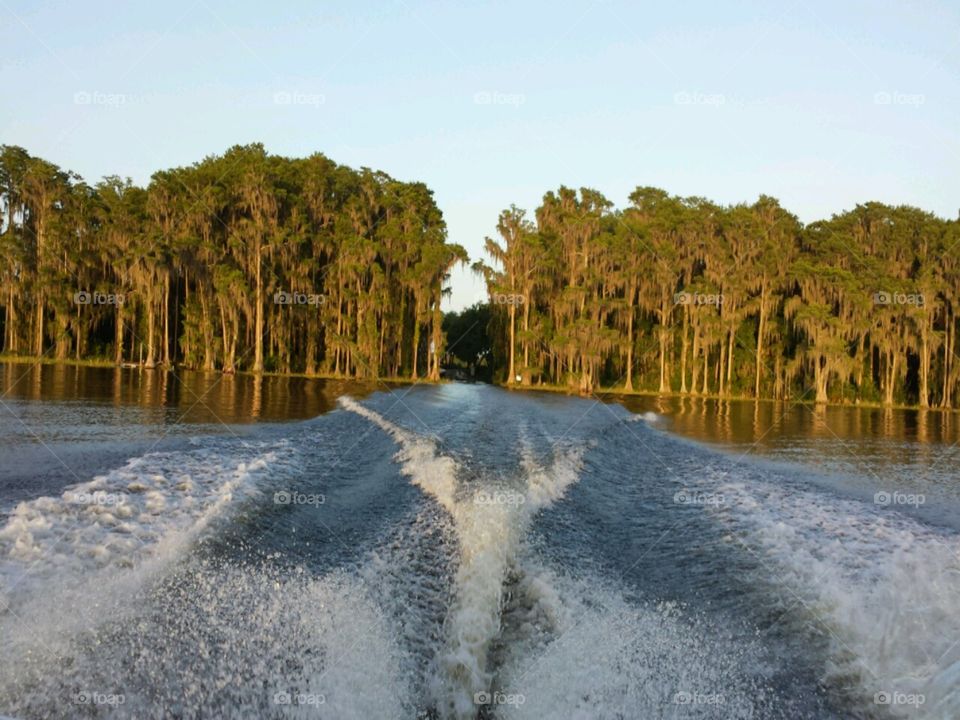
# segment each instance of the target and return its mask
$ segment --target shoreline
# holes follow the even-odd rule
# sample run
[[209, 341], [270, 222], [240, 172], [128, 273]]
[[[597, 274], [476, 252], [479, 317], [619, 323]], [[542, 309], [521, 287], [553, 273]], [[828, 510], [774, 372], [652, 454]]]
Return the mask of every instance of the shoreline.
[[[308, 374], [301, 372], [289, 372], [267, 371], [258, 374], [248, 370], [239, 370], [234, 373], [225, 374], [219, 370], [205, 370], [198, 368], [157, 366], [148, 369], [138, 364], [118, 365], [111, 360], [92, 358], [82, 360], [0, 354], [0, 363], [82, 367], [123, 370], [146, 370], [168, 372], [184, 371], [203, 374], [229, 376], [293, 378], [373, 384], [408, 385], [414, 384], [439, 385], [455, 382], [447, 379], [431, 380], [426, 378], [394, 377], [361, 378], [325, 373]], [[947, 414], [960, 412], [960, 408], [947, 408], [936, 406], [924, 408], [918, 405], [904, 404], [885, 405], [878, 402], [869, 401], [855, 402], [831, 400], [823, 404], [811, 399], [791, 399], [779, 400], [741, 395], [733, 396], [722, 396], [715, 394], [683, 394], [679, 392], [662, 393], [654, 390], [611, 388], [598, 387], [591, 395], [603, 401], [608, 399], [638, 397], [686, 400], [753, 403], [854, 408], [877, 410], [902, 410], [939, 412]], [[541, 392], [581, 397], [581, 393], [564, 386], [552, 384], [531, 385], [527, 386], [500, 382], [490, 382], [492, 386], [508, 391], [525, 392]]]
[[233, 376], [294, 378], [337, 381], [374, 384], [379, 383], [401, 385], [417, 384], [439, 385], [449, 381], [442, 380], [437, 381], [424, 378], [394, 377], [359, 378], [348, 376], [323, 373], [309, 374], [298, 372], [287, 373], [272, 371], [257, 373], [247, 370], [239, 370], [232, 373], [224, 373], [220, 370], [207, 370], [182, 366], [167, 367], [159, 364], [151, 368], [146, 368], [138, 363], [119, 365], [108, 359], [62, 359], [15, 355], [0, 355], [0, 364], [39, 365], [123, 370], [173, 372], [186, 372], [227, 377]]
[[778, 400], [770, 398], [755, 398], [751, 396], [722, 396], [714, 394], [683, 394], [679, 392], [663, 393], [651, 390], [634, 390], [630, 391], [620, 388], [598, 388], [587, 396], [563, 386], [549, 384], [528, 386], [495, 382], [493, 385], [507, 391], [528, 392], [543, 392], [578, 397], [595, 397], [602, 401], [618, 398], [643, 397], [684, 400], [754, 403], [768, 403], [772, 404], [854, 408], [876, 410], [910, 410], [920, 412], [928, 411], [948, 414], [960, 412], [960, 408], [948, 408], [933, 406], [925, 408], [918, 405], [896, 404], [890, 405], [874, 402], [845, 402], [832, 400], [825, 403], [819, 403], [812, 399], [790, 399]]

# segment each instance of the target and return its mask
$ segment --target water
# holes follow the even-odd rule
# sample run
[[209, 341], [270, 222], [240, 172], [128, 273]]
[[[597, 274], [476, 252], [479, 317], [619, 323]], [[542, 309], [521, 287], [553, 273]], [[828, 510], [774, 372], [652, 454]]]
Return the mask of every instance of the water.
[[0, 513], [4, 502], [46, 493], [50, 494], [116, 467], [134, 454], [144, 455], [153, 450], [178, 447], [192, 437], [216, 435], [242, 436], [250, 431], [247, 424], [256, 421], [285, 421], [311, 418], [335, 408], [337, 397], [348, 391], [360, 397], [375, 389], [377, 385], [272, 377], [255, 380], [249, 377], [199, 373], [140, 372], [133, 370], [0, 363], [0, 449], [6, 462], [0, 463]]
[[[46, 368], [28, 390], [4, 373], [0, 413], [4, 464], [0, 496], [0, 713], [19, 718], [898, 718], [960, 717], [960, 533], [951, 417], [837, 408], [812, 417], [813, 409], [632, 399], [623, 404], [470, 385], [380, 387], [296, 381], [226, 378], [233, 390], [220, 391], [216, 376], [171, 378], [158, 398], [140, 373]], [[211, 398], [207, 410], [183, 418], [193, 393]], [[71, 384], [53, 385], [54, 372], [76, 375]], [[45, 451], [63, 470], [39, 463]], [[58, 449], [77, 451], [59, 464]]]

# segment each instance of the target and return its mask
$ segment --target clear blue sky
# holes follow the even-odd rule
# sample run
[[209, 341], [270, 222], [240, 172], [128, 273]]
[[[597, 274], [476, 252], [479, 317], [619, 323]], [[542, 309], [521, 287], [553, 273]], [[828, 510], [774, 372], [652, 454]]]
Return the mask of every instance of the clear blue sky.
[[[771, 193], [807, 222], [870, 200], [913, 204], [952, 218], [960, 207], [960, 4], [919, 0], [759, 2], [413, 2], [239, 2], [222, 0], [90, 3], [31, 0], [0, 0], [0, 142], [18, 144], [91, 180], [117, 173], [145, 183], [155, 169], [190, 163], [240, 142], [262, 141], [271, 152], [296, 156], [321, 151], [340, 163], [379, 168], [398, 178], [423, 180], [432, 188], [448, 222], [450, 238], [478, 257], [500, 210], [512, 203], [533, 210], [546, 190], [563, 185], [596, 187], [619, 206], [636, 185], [657, 185], [675, 194], [704, 196], [727, 204]], [[482, 285], [465, 270], [454, 275], [454, 308], [484, 297]]]

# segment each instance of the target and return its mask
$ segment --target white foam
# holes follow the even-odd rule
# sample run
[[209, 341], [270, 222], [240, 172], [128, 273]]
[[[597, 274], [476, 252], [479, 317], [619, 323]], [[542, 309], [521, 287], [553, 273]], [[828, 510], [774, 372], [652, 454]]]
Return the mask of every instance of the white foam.
[[643, 422], [649, 425], [654, 425], [659, 423], [663, 419], [661, 415], [652, 411], [644, 411], [646, 412], [632, 414], [624, 419], [628, 422]]
[[95, 643], [60, 642], [37, 647], [31, 655], [0, 657], [0, 693], [9, 712], [26, 717], [72, 717], [90, 709], [74, 705], [78, 690], [125, 697], [111, 716], [145, 719], [175, 716], [236, 718], [263, 717], [327, 717], [361, 720], [413, 716], [409, 664], [396, 642], [397, 631], [361, 579], [337, 572], [315, 579], [299, 568], [271, 567], [237, 567], [230, 564], [190, 564], [188, 572], [147, 599], [132, 622], [102, 621]]
[[[82, 616], [86, 608], [101, 608], [136, 590], [139, 585], [177, 557], [231, 505], [257, 492], [257, 477], [276, 460], [283, 445], [243, 444], [228, 451], [222, 449], [158, 452], [130, 460], [125, 466], [65, 490], [59, 497], [43, 497], [18, 504], [0, 530], [0, 608], [8, 608], [20, 618], [56, 614], [56, 606], [75, 608], [76, 613], [63, 613], [59, 623], [40, 622], [53, 636], [67, 632], [71, 618], [83, 626], [89, 619]], [[6, 631], [14, 622], [9, 616], [2, 620]]]
[[412, 482], [433, 496], [443, 507], [452, 512], [456, 507], [456, 493], [457, 489], [456, 476], [457, 468], [454, 460], [437, 453], [435, 443], [414, 433], [408, 431], [390, 422], [377, 413], [361, 405], [348, 396], [339, 397], [340, 406], [371, 421], [385, 431], [402, 446], [398, 455], [403, 473], [410, 478]]
[[448, 639], [446, 648], [437, 659], [432, 694], [437, 707], [446, 718], [474, 718], [478, 712], [477, 697], [489, 689], [493, 677], [487, 666], [490, 647], [499, 634], [505, 577], [515, 562], [515, 555], [529, 520], [535, 512], [558, 500], [576, 479], [580, 466], [580, 453], [556, 451], [550, 468], [539, 467], [529, 450], [525, 451], [522, 459], [523, 477], [516, 479], [518, 487], [487, 485], [481, 488], [458, 486], [458, 463], [439, 453], [435, 443], [397, 426], [373, 411], [348, 398], [340, 398], [341, 406], [374, 422], [402, 445], [398, 456], [403, 474], [434, 497], [452, 518], [460, 547], [460, 557], [455, 579], [455, 594], [446, 621]]
[[828, 672], [841, 682], [851, 677], [860, 682], [864, 705], [875, 709], [875, 693], [898, 693], [925, 696], [923, 705], [891, 704], [886, 709], [894, 715], [946, 718], [960, 718], [960, 541], [955, 534], [941, 533], [891, 508], [880, 508], [810, 490], [756, 482], [720, 482], [715, 489], [726, 501], [709, 509], [730, 526], [732, 544], [736, 533], [759, 560], [772, 590], [785, 596], [784, 603], [828, 634], [832, 649], [832, 664]]
[[651, 606], [628, 604], [622, 591], [599, 577], [570, 577], [530, 564], [524, 581], [516, 589], [516, 609], [511, 609], [511, 623], [518, 629], [505, 645], [503, 662], [491, 696], [497, 717], [517, 719], [655, 717], [753, 718], [763, 696], [772, 692], [752, 678], [758, 674], [758, 646], [725, 638], [722, 628], [687, 616], [679, 607], [667, 603]]
[[564, 496], [568, 488], [578, 480], [582, 465], [582, 448], [566, 448], [554, 447], [552, 463], [547, 467], [540, 466], [529, 448], [524, 448], [521, 462], [527, 482], [526, 494], [529, 512], [534, 512], [551, 505]]

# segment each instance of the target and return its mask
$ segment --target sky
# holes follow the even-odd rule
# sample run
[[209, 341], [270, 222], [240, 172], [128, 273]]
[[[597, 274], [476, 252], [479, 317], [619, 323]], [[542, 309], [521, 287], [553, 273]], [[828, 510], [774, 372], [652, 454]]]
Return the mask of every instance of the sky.
[[[105, 175], [127, 176], [144, 185], [158, 169], [189, 164], [238, 144], [261, 141], [271, 153], [300, 157], [319, 151], [341, 164], [381, 169], [397, 179], [427, 182], [446, 218], [450, 238], [478, 260], [502, 210], [514, 204], [532, 213], [545, 193], [562, 185], [594, 188], [621, 208], [634, 187], [651, 185], [724, 203], [751, 202], [760, 194], [772, 195], [807, 223], [869, 200], [915, 205], [945, 217], [957, 217], [960, 203], [960, 3], [931, 1], [641, 2], [506, 2], [386, 0], [382, 2], [245, 2], [218, 0], [107, 3], [0, 0], [0, 143], [16, 144], [93, 182]], [[486, 298], [482, 282], [466, 268], [454, 272], [449, 307], [458, 309]]]

